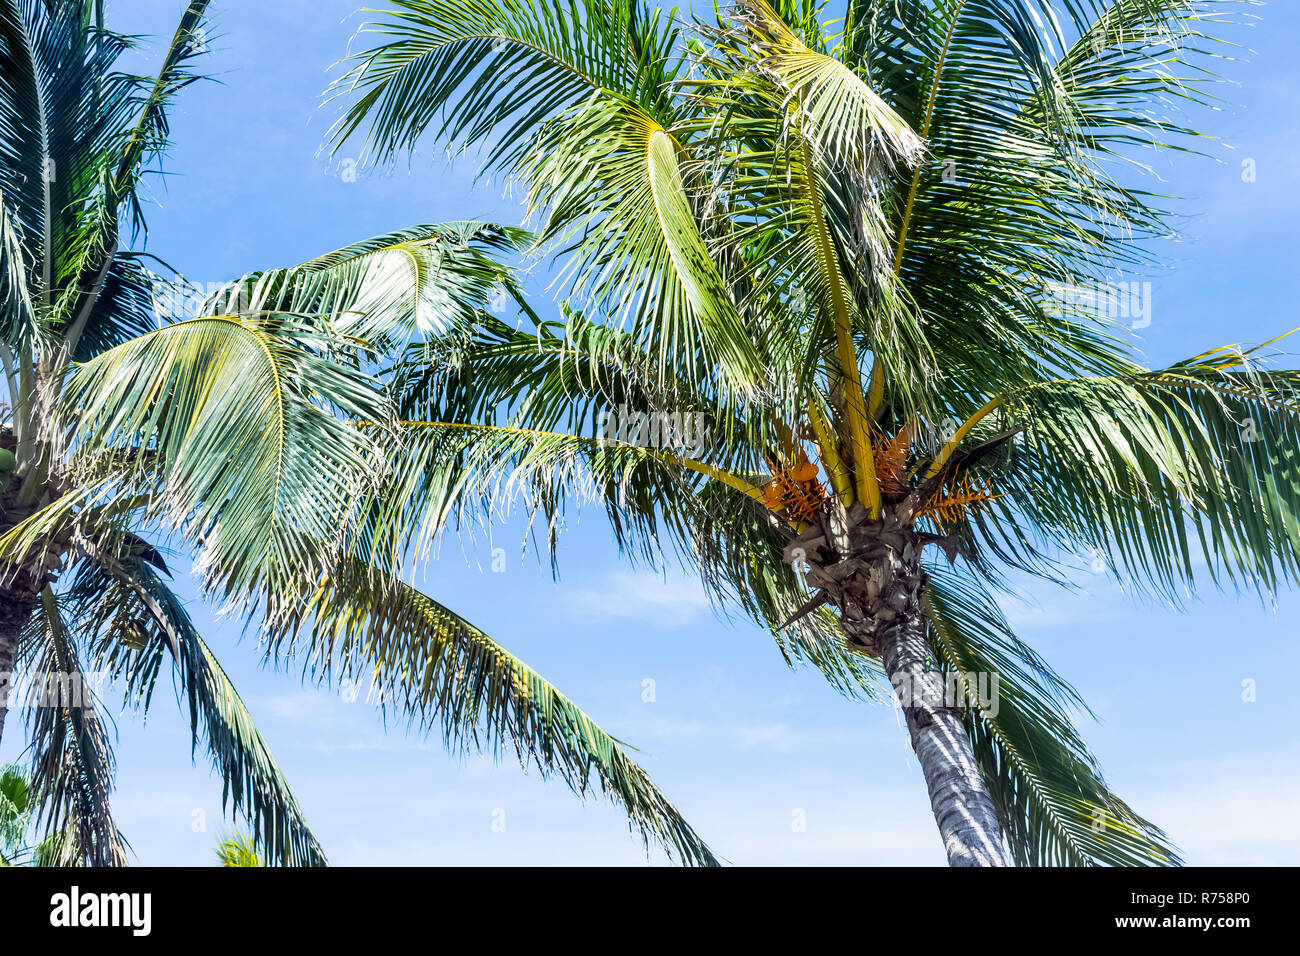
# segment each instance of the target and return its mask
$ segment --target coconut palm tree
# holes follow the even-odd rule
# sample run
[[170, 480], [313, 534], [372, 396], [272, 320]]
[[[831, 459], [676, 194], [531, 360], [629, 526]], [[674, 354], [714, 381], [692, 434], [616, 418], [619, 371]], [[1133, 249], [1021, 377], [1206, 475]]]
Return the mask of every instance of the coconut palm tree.
[[461, 618], [396, 577], [396, 567], [354, 542], [368, 497], [399, 453], [387, 357], [425, 335], [476, 326], [495, 287], [518, 289], [499, 258], [513, 254], [523, 235], [477, 222], [424, 226], [353, 245], [297, 266], [251, 274], [197, 303], [158, 294], [156, 263], [137, 248], [143, 229], [142, 179], [167, 146], [166, 106], [194, 78], [206, 0], [189, 2], [156, 77], [129, 76], [113, 66], [130, 41], [104, 27], [102, 3], [79, 0], [0, 0], [0, 345], [9, 393], [0, 459], [0, 729], [10, 703], [26, 708], [34, 800], [44, 832], [69, 835], [65, 860], [111, 866], [125, 862], [125, 847], [111, 814], [112, 742], [96, 677], [122, 688], [125, 705], [148, 708], [160, 674], [170, 671], [185, 702], [196, 748], [204, 744], [224, 784], [223, 802], [247, 820], [262, 859], [298, 865], [323, 865], [325, 856], [249, 712], [196, 627], [171, 580], [166, 550], [187, 557], [207, 599], [244, 610], [277, 660], [297, 658], [312, 678], [370, 684], [421, 729], [439, 726], [452, 747], [512, 749], [582, 793], [598, 787], [626, 805], [633, 828], [691, 862], [713, 863], [713, 856], [620, 744], [538, 674]]
[[743, 0], [690, 22], [632, 0], [588, 0], [562, 5], [516, 0], [396, 0], [333, 92], [346, 103], [334, 142], [364, 138], [368, 157], [382, 161], [414, 148], [423, 136], [482, 155], [485, 173], [521, 183], [539, 230], [533, 253], [553, 257], [561, 316], [490, 322], [408, 352], [397, 382], [408, 455], [374, 497], [374, 548], [390, 555], [419, 544], [451, 520], [522, 498], [555, 528], [568, 502], [593, 499], [607, 511], [619, 545], [636, 558], [685, 561], [720, 600], [770, 629], [788, 660], [811, 662], [846, 694], [897, 696], [951, 865], [1179, 863], [1169, 839], [1110, 790], [1070, 715], [1087, 705], [1010, 627], [995, 598], [1029, 576], [1065, 585], [1081, 554], [1131, 586], [1175, 598], [1208, 580], [1275, 590], [1300, 568], [1299, 373], [1267, 369], [1260, 349], [1219, 348], [1160, 369], [1139, 365], [1125, 336], [1113, 277], [1145, 276], [1170, 230], [1170, 204], [1135, 183], [1142, 149], [1191, 149], [1196, 135], [1182, 115], [1209, 100], [1226, 4], [1197, 0], [849, 0], [844, 18], [824, 27], [814, 0]]

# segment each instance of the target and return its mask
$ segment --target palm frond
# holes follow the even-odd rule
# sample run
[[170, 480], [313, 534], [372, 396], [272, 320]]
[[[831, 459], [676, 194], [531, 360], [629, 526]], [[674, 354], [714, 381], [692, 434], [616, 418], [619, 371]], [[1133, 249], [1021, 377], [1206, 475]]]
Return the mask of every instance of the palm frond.
[[350, 245], [290, 268], [250, 274], [222, 288], [199, 304], [200, 315], [256, 315], [273, 312], [318, 317], [340, 333], [365, 340], [368, 344], [391, 352], [414, 337], [462, 335], [489, 308], [491, 298], [508, 293], [518, 300], [520, 296], [513, 272], [494, 256], [523, 248], [532, 239], [526, 231], [468, 220], [412, 227]]
[[1109, 790], [1094, 759], [1064, 708], [1087, 709], [1075, 691], [1014, 635], [998, 607], [975, 581], [936, 568], [928, 586], [927, 612], [931, 626], [931, 644], [943, 668], [959, 682], [964, 702], [963, 715], [980, 768], [993, 796], [1006, 839], [1018, 865], [1108, 865], [1128, 866], [1179, 865], [1180, 859], [1162, 831], [1138, 815]]
[[579, 104], [597, 90], [616, 90], [656, 115], [667, 106], [665, 90], [680, 69], [672, 53], [678, 27], [659, 10], [647, 11], [636, 0], [579, 0], [563, 5], [522, 0], [488, 0], [470, 5], [449, 0], [397, 0], [384, 12], [388, 19], [367, 25], [366, 30], [389, 39], [380, 46], [352, 58], [352, 68], [334, 84], [333, 93], [358, 97], [332, 131], [336, 147], [368, 125], [365, 145], [382, 160], [412, 147], [426, 131], [463, 148], [490, 143], [486, 168], [512, 171], [532, 145], [530, 140], [541, 126]]
[[387, 405], [369, 375], [330, 356], [346, 351], [347, 342], [291, 316], [273, 315], [250, 319], [214, 316], [169, 325], [111, 349], [78, 368], [67, 385], [65, 399], [74, 416], [72, 471], [103, 495], [146, 495], [145, 520], [166, 519], [197, 545], [198, 565], [212, 588], [233, 597], [311, 577], [323, 560], [319, 542], [340, 542], [349, 530], [354, 499], [373, 478], [379, 447], [345, 420], [385, 422]]
[[532, 762], [543, 775], [555, 774], [579, 796], [595, 786], [626, 810], [632, 829], [687, 864], [716, 865], [712, 852], [625, 751], [627, 746], [608, 734], [555, 687], [477, 628], [415, 589], [355, 563], [310, 594], [294, 621], [286, 620], [268, 637], [270, 654], [301, 654], [310, 670], [323, 679], [335, 674], [423, 731], [439, 726], [446, 745], [455, 751], [486, 745], [495, 753], [510, 745], [524, 766]]
[[1251, 365], [1226, 369], [1200, 360], [1138, 375], [1047, 383], [1009, 395], [1005, 403], [1006, 420], [1023, 430], [1015, 442], [1019, 467], [1007, 469], [999, 488], [1049, 541], [1072, 552], [1098, 554], [1131, 579], [1172, 597], [1195, 582], [1200, 557], [1213, 579], [1248, 582], [1272, 591], [1300, 570], [1300, 473], [1295, 450], [1300, 439], [1300, 375], [1291, 371], [1266, 372]]
[[109, 736], [98, 710], [93, 679], [82, 670], [74, 641], [65, 624], [55, 594], [46, 587], [37, 614], [32, 617], [24, 653], [31, 663], [28, 669], [36, 699], [28, 701], [28, 722], [33, 771], [32, 782], [40, 808], [36, 824], [50, 834], [63, 834], [58, 844], [60, 865], [126, 866], [126, 846], [113, 819], [110, 803], [115, 767]]
[[38, 331], [35, 306], [32, 301], [29, 285], [30, 264], [18, 226], [10, 216], [4, 194], [0, 190], [0, 343], [17, 355], [26, 347], [31, 347]]
[[222, 801], [248, 820], [256, 844], [269, 859], [296, 866], [325, 866], [327, 860], [280, 768], [241, 697], [194, 626], [184, 606], [158, 574], [156, 553], [141, 540], [128, 534], [108, 548], [87, 539], [82, 544], [90, 559], [82, 564], [66, 599], [79, 624], [94, 638], [93, 650], [97, 663], [125, 685], [126, 701], [147, 708], [160, 672], [165, 648], [171, 654], [189, 718], [194, 751], [203, 741], [223, 784]]
[[215, 854], [221, 867], [258, 867], [263, 866], [256, 852], [254, 841], [250, 838], [240, 833], [224, 840], [216, 847]]
[[529, 208], [545, 216], [538, 241], [562, 247], [568, 258], [558, 279], [570, 299], [608, 314], [612, 325], [629, 324], [629, 331], [645, 350], [665, 361], [669, 353], [698, 357], [685, 372], [695, 382], [716, 368], [722, 382], [741, 393], [756, 392], [762, 382], [758, 331], [747, 327], [703, 236], [689, 180], [696, 162], [682, 143], [650, 114], [619, 96], [597, 96], [542, 128], [522, 170], [529, 185]]

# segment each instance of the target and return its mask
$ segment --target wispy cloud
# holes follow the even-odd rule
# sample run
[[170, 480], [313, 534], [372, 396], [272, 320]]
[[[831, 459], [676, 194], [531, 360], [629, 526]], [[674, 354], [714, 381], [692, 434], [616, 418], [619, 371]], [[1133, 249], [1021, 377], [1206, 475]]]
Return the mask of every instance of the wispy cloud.
[[568, 589], [565, 595], [573, 611], [583, 619], [599, 621], [620, 620], [634, 620], [654, 628], [675, 628], [694, 622], [711, 612], [710, 602], [699, 582], [682, 574], [654, 575], [620, 571], [607, 574], [596, 586]]
[[1161, 768], [1161, 786], [1134, 794], [1135, 804], [1167, 831], [1192, 865], [1296, 865], [1300, 860], [1300, 825], [1293, 810], [1300, 804], [1300, 772], [1296, 768], [1295, 751], [1282, 753], [1208, 758], [1181, 766]]

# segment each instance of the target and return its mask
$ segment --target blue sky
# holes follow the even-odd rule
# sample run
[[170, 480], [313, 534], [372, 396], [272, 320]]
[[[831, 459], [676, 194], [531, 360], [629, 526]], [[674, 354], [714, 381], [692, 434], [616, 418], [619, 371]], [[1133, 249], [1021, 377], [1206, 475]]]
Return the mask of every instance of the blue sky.
[[[449, 539], [418, 584], [509, 646], [566, 692], [610, 731], [640, 748], [643, 766], [719, 854], [737, 864], [943, 864], [943, 853], [900, 718], [891, 708], [842, 701], [811, 671], [790, 672], [765, 632], [716, 619], [699, 588], [684, 576], [635, 573], [620, 560], [597, 510], [572, 518], [562, 541], [560, 582], [532, 554], [521, 556], [522, 527], [511, 523], [474, 542]], [[1170, 833], [1192, 864], [1300, 864], [1300, 738], [1293, 676], [1300, 670], [1294, 591], [1265, 608], [1254, 595], [1204, 594], [1183, 613], [1134, 601], [1105, 577], [1082, 572], [1075, 596], [1034, 584], [1031, 604], [1004, 604], [1018, 631], [1083, 692], [1102, 722], [1083, 726], [1115, 790]], [[355, 240], [418, 222], [475, 217], [518, 223], [522, 210], [490, 185], [474, 188], [472, 160], [451, 163], [430, 143], [407, 169], [350, 176], [317, 151], [332, 114], [317, 107], [329, 73], [362, 21], [353, 0], [269, 0], [256, 4], [215, 1], [208, 69], [222, 80], [188, 89], [174, 113], [170, 179], [155, 184], [149, 248], [199, 283], [224, 281], [251, 269], [290, 264]], [[451, 758], [438, 742], [383, 728], [375, 709], [262, 666], [255, 640], [195, 601], [191, 611], [251, 707], [334, 864], [644, 864], [648, 857], [613, 805], [579, 798], [508, 761]], [[1227, 103], [1199, 121], [1222, 139], [1207, 158], [1155, 156], [1153, 166], [1190, 214], [1170, 272], [1153, 279], [1152, 322], [1137, 342], [1151, 365], [1231, 342], [1255, 343], [1295, 327], [1300, 292], [1293, 231], [1299, 216], [1300, 10], [1276, 2], [1259, 9], [1260, 26], [1236, 33], [1246, 60], [1228, 66]], [[188, 722], [161, 692], [148, 719], [119, 716], [117, 815], [140, 864], [208, 865], [222, 829], [220, 785], [203, 758], [191, 764]], [[110, 25], [129, 32], [171, 36], [182, 0], [109, 2]], [[507, 550], [505, 572], [492, 572], [491, 545]], [[15, 757], [19, 734], [12, 733], [0, 756]], [[1242, 701], [1245, 680], [1255, 681], [1256, 700]], [[1254, 160], [1255, 182], [1242, 180], [1245, 159]], [[654, 680], [655, 701], [642, 700], [645, 680]], [[156, 58], [165, 44], [161, 38], [143, 50]], [[549, 301], [540, 283], [532, 291], [540, 307]], [[807, 829], [791, 826], [802, 810]]]

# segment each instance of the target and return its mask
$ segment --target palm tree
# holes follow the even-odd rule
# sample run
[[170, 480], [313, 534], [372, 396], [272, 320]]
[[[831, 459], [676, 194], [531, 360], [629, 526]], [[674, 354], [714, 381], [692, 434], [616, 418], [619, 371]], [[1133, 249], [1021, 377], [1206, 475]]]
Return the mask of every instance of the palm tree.
[[15, 765], [0, 766], [0, 866], [12, 866], [21, 851], [30, 816], [31, 793], [27, 779], [20, 768]]
[[39, 793], [32, 785], [30, 777], [16, 764], [0, 766], [0, 867], [19, 866], [68, 866], [77, 864], [78, 858], [75, 852], [75, 831], [68, 829], [47, 832], [38, 842], [32, 843], [30, 839], [38, 813], [37, 805]]
[[[0, 346], [9, 392], [0, 454], [0, 689], [9, 692], [11, 672], [22, 674], [33, 768], [30, 782], [44, 832], [69, 835], [67, 859], [98, 866], [122, 864], [126, 848], [111, 815], [112, 744], [94, 676], [124, 688], [124, 704], [147, 709], [168, 658], [189, 715], [195, 749], [203, 742], [223, 780], [223, 802], [246, 819], [263, 860], [317, 866], [326, 859], [263, 737], [169, 580], [167, 549], [186, 556], [212, 601], [244, 610], [276, 659], [296, 658], [315, 680], [365, 681], [422, 730], [439, 724], [452, 747], [514, 749], [521, 760], [560, 777], [581, 794], [598, 787], [626, 805], [633, 828], [691, 862], [713, 863], [713, 856], [620, 744], [540, 676], [461, 618], [397, 578], [392, 567], [351, 542], [367, 498], [398, 454], [386, 355], [426, 333], [475, 325], [493, 288], [514, 282], [497, 260], [523, 242], [519, 234], [481, 223], [430, 225], [363, 242], [296, 266], [248, 275], [197, 305], [159, 313], [156, 277], [136, 241], [143, 233], [142, 177], [167, 146], [166, 106], [193, 79], [206, 0], [189, 2], [157, 76], [137, 78], [113, 68], [129, 40], [104, 28], [102, 3], [79, 0], [0, 0]], [[0, 699], [0, 731], [9, 706]]]
[[1087, 705], [1010, 627], [995, 598], [1024, 573], [1063, 585], [1083, 554], [1135, 587], [1175, 598], [1209, 578], [1274, 590], [1300, 568], [1299, 373], [1265, 369], [1259, 349], [1219, 348], [1158, 370], [1139, 365], [1107, 305], [1110, 269], [1138, 275], [1158, 262], [1151, 241], [1171, 232], [1168, 203], [1130, 182], [1142, 148], [1190, 149], [1195, 135], [1177, 107], [1207, 103], [1222, 45], [1205, 32], [1231, 18], [1209, 0], [849, 0], [845, 18], [824, 29], [813, 0], [745, 0], [689, 23], [634, 1], [399, 0], [372, 29], [383, 43], [356, 56], [334, 92], [347, 101], [333, 140], [364, 137], [369, 158], [388, 161], [428, 133], [458, 150], [479, 149], [486, 173], [522, 183], [539, 230], [533, 253], [555, 257], [561, 320], [490, 321], [407, 354], [398, 389], [408, 455], [374, 499], [390, 555], [424, 540], [450, 521], [522, 498], [555, 528], [569, 499], [595, 500], [607, 511], [620, 547], [651, 562], [680, 557], [720, 599], [770, 629], [789, 661], [811, 661], [844, 693], [879, 698], [891, 686], [902, 708], [951, 865], [1179, 863], [1166, 835], [1111, 792], [1069, 713]]

